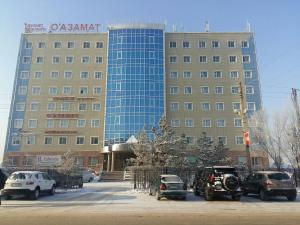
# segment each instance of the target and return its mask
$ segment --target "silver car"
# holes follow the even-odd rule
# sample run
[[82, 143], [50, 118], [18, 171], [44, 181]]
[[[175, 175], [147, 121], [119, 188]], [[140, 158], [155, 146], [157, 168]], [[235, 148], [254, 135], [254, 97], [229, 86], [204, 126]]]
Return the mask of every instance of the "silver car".
[[187, 191], [187, 185], [176, 175], [160, 175], [160, 176], [157, 182], [155, 182], [151, 185], [150, 186], [150, 195], [155, 195], [157, 199], [158, 200], [159, 200], [163, 197], [170, 198], [176, 198], [184, 200], [186, 199]]

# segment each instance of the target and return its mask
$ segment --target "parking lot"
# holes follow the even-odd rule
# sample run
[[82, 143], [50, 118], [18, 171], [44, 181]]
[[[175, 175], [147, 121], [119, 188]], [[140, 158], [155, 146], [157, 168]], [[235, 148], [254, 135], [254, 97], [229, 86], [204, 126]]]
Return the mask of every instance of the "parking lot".
[[[267, 220], [263, 224], [275, 224], [286, 216], [288, 219], [277, 224], [298, 224], [300, 220], [300, 193], [295, 202], [290, 202], [283, 198], [275, 198], [266, 202], [261, 201], [257, 196], [242, 197], [239, 202], [224, 198], [209, 202], [205, 201], [203, 197], [196, 197], [192, 192], [188, 194], [186, 201], [165, 199], [158, 201], [153, 196], [149, 196], [146, 191], [133, 190], [131, 182], [99, 182], [85, 184], [83, 189], [66, 190], [58, 190], [54, 196], [42, 196], [36, 201], [29, 200], [20, 198], [7, 201], [3, 200], [0, 212], [1, 224], [18, 224], [16, 220], [20, 218], [13, 215], [23, 215], [30, 220], [35, 218], [31, 216], [43, 217], [44, 216], [49, 217], [53, 216], [57, 219], [61, 217], [68, 217], [82, 215], [81, 219], [90, 214], [92, 218], [96, 218], [102, 215], [108, 219], [115, 219], [125, 215], [127, 219], [131, 218], [137, 218], [141, 215], [148, 217], [162, 215], [166, 218], [170, 217], [171, 220], [181, 215], [181, 219], [188, 215], [189, 218], [206, 217], [206, 224], [214, 224], [209, 222], [207, 215], [214, 215], [216, 220], [218, 216], [229, 217], [233, 219], [241, 218], [258, 218], [259, 215]], [[174, 224], [180, 221], [180, 217]], [[291, 223], [298, 219], [297, 223]], [[247, 224], [245, 219], [243, 224]], [[22, 225], [27, 222], [22, 221]], [[275, 218], [275, 223], [270, 222], [274, 220]], [[108, 215], [116, 215], [112, 217]], [[53, 222], [55, 220], [48, 220]]]

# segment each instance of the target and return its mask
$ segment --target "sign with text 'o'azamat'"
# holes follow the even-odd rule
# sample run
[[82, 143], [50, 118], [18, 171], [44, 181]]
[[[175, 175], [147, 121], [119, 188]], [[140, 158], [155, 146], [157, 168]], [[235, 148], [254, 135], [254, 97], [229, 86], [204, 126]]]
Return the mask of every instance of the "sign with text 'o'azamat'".
[[30, 24], [26, 23], [24, 24], [25, 28], [25, 33], [96, 33], [100, 31], [100, 24], [74, 24], [56, 23], [52, 23], [48, 25], [42, 24]]

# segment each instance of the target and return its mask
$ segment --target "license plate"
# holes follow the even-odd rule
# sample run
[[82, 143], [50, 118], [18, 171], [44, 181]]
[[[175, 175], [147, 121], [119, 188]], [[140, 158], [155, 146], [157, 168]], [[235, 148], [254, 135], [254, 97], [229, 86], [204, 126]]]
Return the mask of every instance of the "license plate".
[[12, 183], [11, 186], [14, 187], [21, 187], [23, 185], [20, 183]]

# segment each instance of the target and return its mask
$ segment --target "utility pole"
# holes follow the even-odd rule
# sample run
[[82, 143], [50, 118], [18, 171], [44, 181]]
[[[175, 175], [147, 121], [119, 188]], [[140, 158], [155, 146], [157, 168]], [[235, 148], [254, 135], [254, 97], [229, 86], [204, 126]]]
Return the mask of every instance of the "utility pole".
[[[243, 129], [243, 136], [245, 144], [246, 151], [247, 157], [247, 162], [248, 168], [251, 173], [252, 170], [252, 166], [250, 152], [250, 142], [245, 140], [247, 137], [249, 140], [249, 136], [250, 134], [248, 128], [248, 120], [247, 109], [244, 92], [243, 89], [242, 81], [240, 81], [238, 82], [239, 86], [239, 90], [240, 102], [241, 110], [240, 115], [242, 119]], [[248, 135], [248, 137], [245, 136]]]

